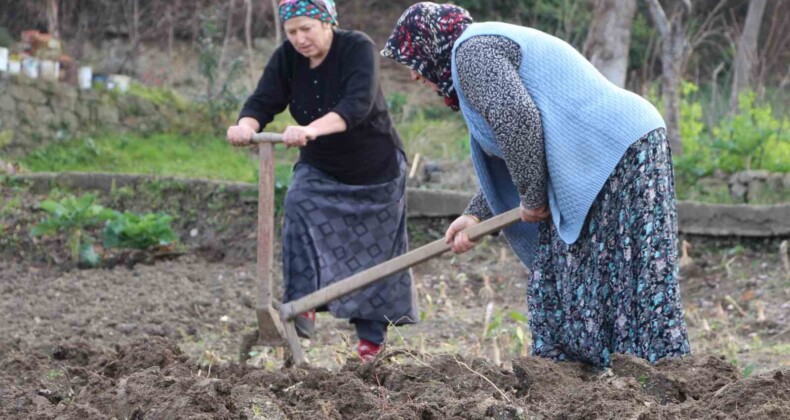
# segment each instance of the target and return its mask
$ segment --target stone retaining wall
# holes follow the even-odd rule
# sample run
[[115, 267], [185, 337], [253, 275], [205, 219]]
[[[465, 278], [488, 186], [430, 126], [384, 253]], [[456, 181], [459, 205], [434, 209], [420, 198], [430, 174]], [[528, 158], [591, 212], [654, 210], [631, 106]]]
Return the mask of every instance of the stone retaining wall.
[[[194, 115], [195, 111], [186, 109], [164, 100], [158, 103], [134, 94], [92, 90], [88, 91], [63, 83], [29, 79], [25, 77], [0, 73], [0, 156], [20, 156], [36, 147], [98, 132], [118, 131], [142, 134], [160, 132], [167, 128], [190, 125], [189, 115]], [[193, 123], [204, 118], [192, 118]]]
[[[790, 236], [790, 203], [774, 205], [723, 205], [680, 201], [678, 205], [680, 233], [713, 236], [771, 237], [780, 236]], [[222, 198], [247, 205], [255, 200], [256, 185], [246, 183], [119, 174], [79, 173], [39, 173], [22, 175], [18, 178], [30, 182], [35, 190], [43, 192], [55, 187], [77, 190], [96, 190], [108, 193], [114, 189], [150, 184], [157, 182], [180, 186], [179, 190], [188, 195], [190, 190], [209, 191], [222, 191]], [[461, 213], [471, 198], [471, 194], [451, 191], [413, 189], [409, 188], [408, 193], [409, 216], [417, 218], [449, 218]]]

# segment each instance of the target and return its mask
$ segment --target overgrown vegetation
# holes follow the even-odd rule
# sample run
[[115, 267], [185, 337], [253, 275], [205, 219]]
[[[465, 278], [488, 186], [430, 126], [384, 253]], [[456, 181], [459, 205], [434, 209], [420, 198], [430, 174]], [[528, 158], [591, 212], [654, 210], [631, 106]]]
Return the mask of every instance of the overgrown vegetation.
[[113, 219], [108, 222], [104, 231], [103, 242], [104, 248], [124, 248], [144, 250], [159, 246], [168, 246], [175, 242], [176, 237], [171, 227], [172, 216], [162, 213], [151, 213], [140, 215], [127, 211], [121, 213], [117, 213]]
[[172, 107], [177, 110], [182, 112], [187, 110], [194, 105], [179, 95], [171, 89], [147, 86], [137, 82], [132, 82], [127, 93], [131, 95], [134, 95], [150, 102], [155, 105], [162, 106]]
[[[21, 161], [24, 168], [33, 172], [52, 171], [113, 172], [230, 180], [252, 182], [257, 179], [257, 156], [247, 148], [232, 148], [220, 137], [210, 134], [183, 136], [172, 134], [160, 134], [147, 137], [132, 135], [110, 135], [94, 138], [85, 138], [51, 145], [33, 152]], [[284, 183], [288, 183], [295, 152], [277, 148], [276, 165], [277, 179]]]
[[746, 92], [740, 95], [738, 113], [722, 117], [716, 125], [710, 126], [705, 123], [704, 106], [697, 94], [700, 88], [691, 83], [685, 83], [683, 89], [684, 97], [681, 107], [681, 132], [685, 155], [676, 158], [676, 166], [683, 176], [701, 176], [708, 175], [719, 169], [727, 173], [732, 173], [745, 170], [767, 170], [773, 172], [790, 172], [790, 119], [786, 116], [776, 117], [771, 104], [766, 102], [757, 102], [754, 92]]
[[228, 63], [223, 63], [225, 53], [224, 48], [220, 44], [224, 33], [222, 29], [223, 13], [220, 7], [216, 6], [207, 9], [200, 14], [200, 19], [202, 23], [202, 35], [198, 45], [199, 57], [198, 64], [200, 73], [207, 81], [206, 87], [205, 102], [214, 127], [221, 132], [227, 121], [233, 119], [232, 115], [238, 112], [239, 105], [245, 95], [233, 86], [233, 81], [241, 76], [244, 62], [242, 58], [237, 58]]
[[444, 106], [418, 107], [411, 105], [406, 95], [397, 92], [388, 96], [388, 101], [396, 128], [404, 143], [407, 153], [411, 156], [417, 153], [432, 159], [449, 160], [461, 160], [470, 156], [467, 129], [464, 121], [460, 114], [452, 111]]
[[69, 196], [59, 201], [47, 200], [40, 203], [40, 208], [48, 213], [48, 217], [34, 227], [31, 231], [32, 236], [51, 235], [62, 231], [67, 237], [67, 246], [73, 261], [83, 263], [89, 266], [96, 266], [100, 260], [93, 247], [93, 238], [86, 232], [89, 229], [115, 217], [115, 212], [95, 203], [98, 197], [94, 194], [85, 194], [79, 197]]
[[102, 235], [104, 248], [147, 250], [162, 246], [172, 245], [177, 240], [171, 226], [172, 217], [163, 213], [149, 213], [141, 215], [126, 211], [122, 213], [97, 204], [97, 194], [87, 193], [78, 197], [67, 195], [59, 200], [50, 199], [40, 202], [39, 207], [47, 213], [47, 217], [31, 229], [30, 234], [34, 236], [53, 235], [57, 233], [64, 233], [68, 239], [66, 244], [73, 262], [89, 267], [95, 267], [99, 265], [101, 257], [94, 248], [94, 229], [105, 222]]
[[[790, 172], [790, 119], [777, 113], [768, 101], [758, 101], [754, 93], [742, 94], [739, 113], [731, 115], [715, 115], [715, 108], [695, 84], [685, 82], [681, 107], [683, 155], [674, 157], [679, 197], [725, 203], [733, 201], [726, 187], [716, 190], [697, 184], [700, 178], [711, 176], [716, 172], [729, 174], [749, 169]], [[32, 172], [57, 171], [113, 172], [257, 182], [257, 155], [248, 148], [232, 148], [224, 141], [221, 134], [212, 133], [184, 135], [164, 133], [146, 137], [134, 135], [110, 135], [77, 139], [51, 145], [35, 151], [21, 160], [23, 168]], [[431, 160], [456, 161], [467, 159], [469, 155], [468, 133], [461, 115], [440, 106], [432, 107], [416, 106], [402, 93], [393, 93], [388, 99], [394, 121], [410, 158], [417, 153]], [[291, 177], [292, 167], [298, 157], [298, 150], [278, 147], [274, 150], [278, 203], [282, 201]], [[286, 111], [267, 127], [267, 131], [280, 131], [294, 123]], [[787, 199], [780, 193], [768, 191], [779, 201]], [[661, 102], [654, 93], [650, 98], [660, 108]], [[695, 192], [699, 188], [705, 189], [704, 194]]]
[[[699, 183], [699, 179], [717, 174], [724, 177], [746, 170], [763, 170], [779, 173], [790, 173], [790, 118], [775, 110], [773, 105], [767, 100], [759, 100], [754, 92], [744, 92], [740, 97], [738, 113], [730, 114], [720, 110], [716, 101], [691, 82], [683, 82], [680, 111], [681, 117], [680, 129], [684, 153], [674, 158], [678, 198], [683, 199], [694, 199], [720, 203], [731, 203], [732, 199], [726, 185], [716, 189]], [[766, 191], [771, 197], [764, 197], [769, 202], [786, 201], [790, 195], [782, 191]], [[663, 104], [653, 89], [649, 99], [662, 111]]]

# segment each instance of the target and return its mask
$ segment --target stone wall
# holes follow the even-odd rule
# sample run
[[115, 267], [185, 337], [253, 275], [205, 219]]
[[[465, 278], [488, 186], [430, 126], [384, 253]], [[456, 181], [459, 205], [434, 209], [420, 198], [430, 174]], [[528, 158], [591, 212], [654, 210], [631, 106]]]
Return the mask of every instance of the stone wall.
[[0, 73], [0, 156], [18, 156], [40, 146], [98, 132], [119, 131], [131, 131], [141, 134], [161, 131], [169, 127], [187, 124], [190, 120], [201, 121], [205, 118], [188, 118], [197, 112], [167, 101], [154, 102], [137, 94], [102, 91], [85, 91], [64, 83], [56, 83]]
[[[87, 173], [39, 173], [22, 175], [16, 178], [30, 183], [34, 190], [44, 193], [55, 187], [78, 191], [100, 191], [109, 194], [122, 188], [128, 188], [136, 194], [143, 190], [155, 191], [172, 202], [184, 206], [179, 213], [189, 213], [192, 206], [207, 206], [212, 208], [243, 209], [248, 219], [255, 220], [257, 185], [245, 183], [157, 177], [142, 175]], [[761, 238], [790, 236], [790, 203], [771, 205], [727, 205], [680, 201], [678, 205], [679, 227], [680, 232], [686, 234], [725, 237], [748, 237]], [[408, 188], [408, 216], [413, 219], [441, 219], [445, 222], [461, 213], [471, 198], [471, 194], [461, 192]], [[155, 200], [143, 199], [140, 205], [144, 208], [151, 205]], [[162, 185], [167, 186], [165, 194]]]
[[781, 194], [785, 196], [790, 195], [790, 173], [771, 173], [767, 171], [759, 170], [752, 170], [736, 173], [729, 177], [728, 184], [729, 190], [731, 195], [736, 202], [750, 203], [759, 201], [761, 197], [766, 194]]

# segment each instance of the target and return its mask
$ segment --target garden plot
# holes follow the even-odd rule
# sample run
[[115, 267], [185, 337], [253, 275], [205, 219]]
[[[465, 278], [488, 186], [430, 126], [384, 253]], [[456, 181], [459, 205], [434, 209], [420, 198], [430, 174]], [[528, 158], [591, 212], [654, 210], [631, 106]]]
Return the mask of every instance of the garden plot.
[[[353, 330], [346, 322], [319, 315], [317, 339], [302, 342], [312, 367], [286, 370], [277, 350], [254, 346], [247, 364], [237, 364], [242, 336], [254, 329], [255, 265], [246, 252], [220, 252], [225, 242], [242, 251], [254, 246], [254, 239], [235, 227], [212, 239], [214, 253], [187, 247], [169, 260], [155, 259], [109, 268], [79, 269], [68, 263], [66, 239], [57, 235], [31, 240], [27, 234], [8, 234], [25, 227], [25, 220], [44, 218], [42, 213], [24, 217], [6, 207], [4, 217], [4, 239], [19, 238], [14, 253], [5, 254], [0, 264], [0, 312], [6, 315], [0, 327], [0, 354], [4, 368], [0, 373], [0, 418], [598, 418], [701, 418], [710, 417], [787, 418], [790, 414], [790, 286], [779, 252], [779, 241], [736, 242], [692, 238], [681, 287], [695, 356], [651, 366], [630, 357], [616, 357], [611, 370], [603, 371], [526, 356], [531, 342], [526, 323], [525, 283], [527, 274], [499, 238], [488, 238], [467, 256], [446, 255], [418, 266], [415, 272], [421, 323], [391, 330], [387, 351], [371, 365], [362, 365], [355, 359]], [[18, 193], [16, 210], [31, 211], [24, 203], [38, 202], [38, 198]], [[424, 225], [417, 230], [427, 237], [414, 237], [415, 242], [426, 240], [442, 226]], [[58, 261], [40, 258], [44, 254], [58, 255]]]

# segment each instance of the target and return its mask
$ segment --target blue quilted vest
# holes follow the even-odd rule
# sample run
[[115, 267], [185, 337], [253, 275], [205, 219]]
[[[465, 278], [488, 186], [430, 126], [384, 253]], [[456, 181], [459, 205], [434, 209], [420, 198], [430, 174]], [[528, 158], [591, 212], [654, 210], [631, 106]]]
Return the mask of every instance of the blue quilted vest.
[[[489, 124], [465, 99], [456, 72], [456, 50], [463, 42], [473, 36], [490, 35], [505, 36], [520, 46], [522, 60], [519, 70], [520, 77], [540, 112], [544, 133], [546, 158], [548, 170], [548, 198], [553, 221], [562, 240], [571, 245], [578, 239], [592, 203], [628, 148], [636, 141], [651, 131], [665, 126], [664, 120], [652, 104], [638, 95], [611, 83], [587, 60], [571, 46], [558, 38], [534, 29], [497, 22], [471, 24], [454, 45], [452, 55], [453, 81], [470, 134], [471, 155], [482, 190], [493, 213], [499, 214], [520, 205], [520, 199]], [[538, 242], [538, 224], [520, 222], [503, 231], [512, 249], [524, 264], [531, 268]]]

